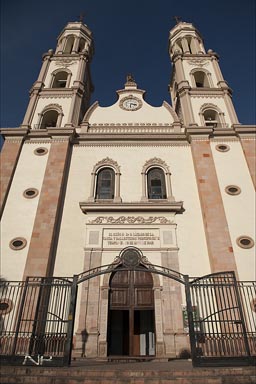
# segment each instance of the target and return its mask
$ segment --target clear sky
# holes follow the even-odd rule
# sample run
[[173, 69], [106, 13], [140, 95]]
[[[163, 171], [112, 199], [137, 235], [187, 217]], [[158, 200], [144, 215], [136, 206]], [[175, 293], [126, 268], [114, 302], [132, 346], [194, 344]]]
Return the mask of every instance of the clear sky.
[[1, 0], [1, 127], [18, 127], [21, 123], [28, 104], [29, 90], [37, 78], [41, 65], [42, 54], [51, 48], [55, 49], [57, 36], [69, 21], [78, 21], [81, 12], [85, 13], [84, 21], [93, 33], [95, 44], [95, 54], [91, 64], [92, 77], [95, 88], [91, 102], [98, 100], [101, 106], [112, 105], [116, 100], [116, 90], [123, 88], [127, 73], [132, 73], [140, 89], [146, 90], [146, 101], [155, 106], [161, 105], [164, 100], [170, 102], [168, 88], [171, 72], [171, 65], [168, 53], [168, 39], [169, 31], [175, 24], [174, 15], [181, 16], [183, 21], [192, 22], [203, 36], [206, 50], [211, 49], [219, 53], [221, 70], [225, 79], [233, 90], [233, 99], [239, 120], [242, 124], [255, 124], [255, 18], [255, 0], [138, 0], [41, 0]]

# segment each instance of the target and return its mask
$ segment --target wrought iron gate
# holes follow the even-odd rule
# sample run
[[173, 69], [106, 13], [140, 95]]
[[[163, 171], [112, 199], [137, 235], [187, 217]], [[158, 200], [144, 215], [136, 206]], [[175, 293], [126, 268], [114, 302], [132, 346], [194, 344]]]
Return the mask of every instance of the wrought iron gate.
[[254, 306], [256, 294], [256, 287], [255, 283], [237, 282], [235, 276], [234, 272], [224, 272], [222, 273], [217, 273], [195, 279], [189, 282], [187, 289], [191, 293], [187, 296], [189, 311], [189, 328], [191, 344], [192, 359], [195, 366], [250, 365], [255, 362], [256, 354], [256, 315]]
[[[53, 278], [34, 277], [22, 282], [4, 282], [1, 287], [0, 308], [0, 352], [2, 364], [27, 364], [61, 366], [70, 364], [77, 292], [78, 283], [115, 270], [118, 263], [99, 267], [72, 278]], [[192, 280], [188, 276], [161, 266], [147, 264], [147, 271], [165, 276], [176, 280], [185, 285], [190, 339], [192, 359], [195, 366], [248, 365], [255, 363], [256, 359], [256, 282], [237, 282], [233, 272], [216, 273]], [[133, 270], [141, 270], [136, 263], [123, 266]]]
[[68, 365], [70, 361], [71, 351], [70, 345], [71, 345], [73, 333], [73, 315], [75, 307], [77, 285], [75, 278], [59, 278], [31, 277], [21, 282], [3, 282], [1, 289], [0, 309], [1, 317], [0, 316], [1, 332], [0, 351], [2, 363], [15, 364], [54, 365]]

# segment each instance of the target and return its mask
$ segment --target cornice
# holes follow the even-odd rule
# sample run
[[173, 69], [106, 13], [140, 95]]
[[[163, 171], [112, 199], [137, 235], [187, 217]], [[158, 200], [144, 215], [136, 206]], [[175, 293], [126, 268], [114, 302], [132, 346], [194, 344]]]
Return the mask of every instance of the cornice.
[[151, 202], [153, 201], [148, 202], [120, 203], [114, 203], [113, 201], [107, 202], [100, 202], [98, 201], [93, 203], [89, 202], [80, 202], [79, 204], [81, 211], [85, 214], [93, 212], [168, 212], [183, 213], [184, 209], [183, 206], [183, 202], [171, 202], [165, 201]]
[[214, 96], [223, 97], [227, 92], [231, 95], [232, 94], [232, 90], [229, 88], [214, 88], [209, 87], [205, 88], [192, 88], [189, 90], [189, 94], [193, 97], [210, 97]]
[[131, 133], [128, 137], [127, 132], [123, 133], [117, 133], [113, 134], [104, 132], [98, 133], [92, 133], [94, 134], [88, 133], [82, 133], [76, 136], [74, 140], [74, 145], [83, 142], [93, 142], [97, 143], [98, 142], [102, 142], [106, 144], [107, 142], [118, 143], [130, 143], [137, 142], [135, 143], [143, 142], [141, 143], [150, 142], [161, 142], [166, 143], [166, 141], [186, 141], [187, 139], [185, 133], [174, 133], [176, 132], [165, 134], [167, 133], [153, 133], [145, 132], [144, 134], [140, 133], [137, 134]]
[[189, 128], [189, 127], [185, 129], [186, 135], [189, 142], [196, 140], [208, 140], [212, 134], [213, 133], [213, 129], [211, 128], [202, 127], [198, 127], [194, 128], [194, 127]]
[[75, 130], [74, 128], [70, 129], [60, 128], [49, 128], [47, 129], [41, 129], [37, 130], [33, 129], [30, 130], [27, 136], [28, 139], [32, 139], [35, 138], [40, 139], [55, 138], [55, 137], [62, 138], [60, 137], [65, 138], [70, 137], [71, 139], [73, 138], [75, 134]]
[[240, 136], [246, 135], [246, 136], [250, 135], [250, 137], [255, 137], [256, 131], [256, 126], [254, 125], [243, 125], [235, 124], [232, 126], [235, 132]]
[[29, 130], [28, 128], [22, 128], [16, 127], [18, 128], [1, 128], [0, 131], [1, 135], [5, 138], [16, 138], [25, 137]]
[[41, 98], [58, 97], [72, 97], [73, 93], [73, 92], [72, 88], [43, 88], [40, 92], [40, 96]]

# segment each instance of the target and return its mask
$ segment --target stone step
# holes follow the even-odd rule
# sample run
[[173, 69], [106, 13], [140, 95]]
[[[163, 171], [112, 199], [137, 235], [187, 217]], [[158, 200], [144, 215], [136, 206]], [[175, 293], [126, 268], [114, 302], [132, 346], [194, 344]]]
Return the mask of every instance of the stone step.
[[241, 367], [209, 368], [195, 368], [187, 365], [177, 367], [170, 365], [170, 369], [166, 371], [166, 366], [162, 366], [158, 364], [141, 363], [136, 370], [133, 364], [117, 364], [113, 367], [105, 365], [96, 365], [92, 368], [86, 367], [61, 367], [55, 368], [47, 367], [1, 366], [1, 384], [256, 384], [256, 374], [255, 367]]

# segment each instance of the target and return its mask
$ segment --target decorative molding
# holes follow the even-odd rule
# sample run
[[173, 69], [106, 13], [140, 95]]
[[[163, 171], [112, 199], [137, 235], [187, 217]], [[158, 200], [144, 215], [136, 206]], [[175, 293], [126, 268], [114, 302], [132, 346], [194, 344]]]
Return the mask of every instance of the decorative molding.
[[120, 224], [129, 224], [127, 225], [134, 224], [138, 225], [157, 224], [161, 225], [172, 224], [176, 224], [172, 221], [163, 216], [153, 217], [151, 216], [146, 218], [146, 217], [139, 216], [135, 217], [131, 216], [121, 216], [117, 218], [115, 218], [112, 216], [98, 216], [97, 218], [89, 221], [88, 224], [94, 225], [105, 224], [109, 224], [113, 225]]
[[[73, 94], [72, 92], [66, 93], [67, 92], [63, 93], [49, 92], [48, 90], [39, 96], [41, 97], [39, 98], [46, 99], [56, 99], [56, 97], [61, 98], [72, 98]], [[51, 94], [54, 93], [54, 95]], [[54, 89], [56, 89], [55, 87]]]
[[117, 162], [112, 159], [108, 157], [105, 158], [97, 163], [96, 163], [94, 167], [93, 172], [96, 172], [97, 169], [103, 166], [111, 166], [118, 172], [120, 172], [120, 167]]
[[188, 64], [194, 66], [202, 67], [204, 66], [208, 66], [209, 64], [209, 60], [205, 59], [198, 58], [194, 58], [194, 59], [187, 60]]
[[55, 64], [54, 62], [55, 66], [60, 67], [66, 68], [78, 62], [79, 60], [60, 58], [54, 58]]
[[114, 126], [108, 127], [106, 126], [89, 127], [88, 132], [92, 134], [106, 133], [111, 134], [160, 134], [165, 133], [167, 134], [176, 132], [174, 127], [156, 126], [156, 125], [153, 127], [140, 127], [136, 126], [134, 127]]
[[170, 172], [169, 169], [168, 164], [167, 166], [166, 162], [159, 158], [155, 157], [146, 161], [143, 167], [143, 168], [142, 172], [145, 173], [148, 168], [152, 166], [159, 166], [165, 169], [165, 171]]
[[137, 123], [116, 123], [112, 122], [114, 123], [94, 123], [90, 125], [90, 127], [94, 127], [109, 126], [128, 126], [128, 127], [133, 126], [158, 126], [169, 127], [173, 125], [173, 123]]
[[63, 113], [62, 106], [56, 103], [51, 103], [53, 104], [47, 104], [49, 105], [45, 106], [41, 113], [38, 114], [42, 114], [48, 111], [49, 110], [53, 109], [57, 111], [59, 113]]
[[86, 147], [100, 147], [98, 148], [105, 147], [109, 148], [111, 147], [116, 148], [127, 147], [125, 148], [140, 147], [150, 147], [154, 148], [161, 147], [167, 147], [165, 148], [172, 147], [178, 147], [176, 146], [182, 147], [186, 147], [190, 146], [189, 142], [187, 142], [187, 137], [186, 140], [178, 142], [172, 141], [167, 144], [165, 143], [167, 142], [153, 143], [149, 142], [145, 143], [135, 143], [137, 142], [126, 144], [128, 143], [114, 143], [116, 144], [110, 143], [106, 143], [94, 142], [86, 143], [82, 141], [78, 143], [76, 142], [73, 147], [81, 147], [79, 148]]

